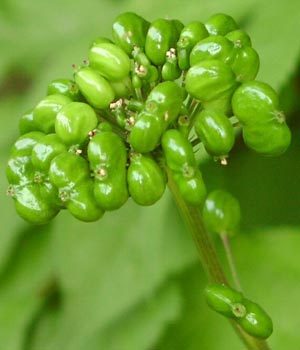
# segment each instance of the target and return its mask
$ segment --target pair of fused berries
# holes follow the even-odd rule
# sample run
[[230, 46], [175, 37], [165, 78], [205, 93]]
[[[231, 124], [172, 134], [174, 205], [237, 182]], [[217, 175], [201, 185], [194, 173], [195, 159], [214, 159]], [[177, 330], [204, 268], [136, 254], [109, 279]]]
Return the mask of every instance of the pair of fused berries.
[[202, 205], [206, 195], [206, 189], [192, 147], [202, 142], [209, 154], [224, 163], [235, 142], [235, 120], [241, 123], [246, 144], [260, 153], [274, 155], [283, 152], [290, 142], [290, 135], [283, 116], [279, 111], [277, 94], [266, 84], [254, 81], [259, 65], [258, 55], [251, 45], [251, 40], [245, 32], [239, 29], [232, 17], [222, 14], [213, 15], [205, 24], [195, 21], [185, 26], [178, 20], [159, 19], [150, 23], [139, 15], [128, 12], [118, 16], [113, 24], [112, 39], [97, 37], [90, 45], [87, 62], [81, 67], [75, 67], [73, 79], [54, 79], [48, 86], [47, 96], [21, 118], [19, 125], [21, 136], [14, 145], [7, 169], [7, 177], [10, 184], [9, 192], [15, 200], [17, 210], [23, 218], [34, 223], [44, 223], [54, 217], [61, 208], [67, 208], [76, 217], [85, 221], [92, 221], [102, 216], [104, 211], [120, 208], [130, 195], [139, 205], [151, 205], [162, 197], [168, 179], [164, 167], [172, 175], [181, 195], [187, 203], [196, 206]]
[[224, 284], [213, 283], [207, 286], [205, 290], [205, 297], [208, 304], [213, 310], [234, 321], [250, 335], [260, 339], [266, 339], [273, 333], [273, 324], [271, 318], [261, 306], [254, 302], [244, 297], [242, 293]]

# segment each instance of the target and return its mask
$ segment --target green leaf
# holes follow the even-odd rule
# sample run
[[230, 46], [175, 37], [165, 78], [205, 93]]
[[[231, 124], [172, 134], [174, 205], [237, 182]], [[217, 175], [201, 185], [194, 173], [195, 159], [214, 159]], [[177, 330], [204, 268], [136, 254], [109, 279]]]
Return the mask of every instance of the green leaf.
[[49, 340], [49, 349], [78, 349], [78, 344], [85, 342], [91, 334], [105, 329], [120, 316], [125, 314], [143, 300], [148, 298], [174, 273], [193, 263], [197, 257], [191, 240], [183, 226], [176, 210], [170, 203], [170, 198], [168, 194], [154, 206], [145, 208], [139, 206], [130, 201], [117, 213], [106, 213], [102, 220], [93, 224], [87, 224], [81, 223], [74, 219], [67, 213], [62, 213], [56, 220], [56, 224], [62, 229], [55, 232], [53, 242], [53, 258], [56, 263], [56, 272], [61, 286], [64, 308], [59, 317], [57, 331]]
[[5, 269], [1, 275], [0, 284], [0, 330], [1, 348], [4, 350], [19, 350], [23, 348], [23, 343], [26, 337], [26, 333], [27, 329], [35, 315], [38, 311], [43, 301], [43, 289], [46, 285], [52, 276], [52, 272], [51, 256], [49, 246], [50, 235], [49, 226], [42, 229], [38, 228], [25, 231], [14, 254], [13, 253]]
[[[93, 350], [101, 349], [110, 350], [120, 349], [125, 350], [132, 350], [149, 349], [157, 340], [162, 334], [168, 324], [175, 321], [180, 314], [182, 301], [177, 287], [173, 284], [168, 283], [154, 293], [148, 298], [143, 300], [125, 313], [120, 316], [101, 331], [97, 330], [87, 337], [81, 339], [81, 342], [74, 348], [82, 350], [86, 349]], [[57, 332], [58, 322], [58, 316], [62, 309], [58, 309], [48, 308], [41, 319], [35, 327], [31, 343], [28, 349], [33, 350], [52, 350], [56, 349], [49, 340]]]

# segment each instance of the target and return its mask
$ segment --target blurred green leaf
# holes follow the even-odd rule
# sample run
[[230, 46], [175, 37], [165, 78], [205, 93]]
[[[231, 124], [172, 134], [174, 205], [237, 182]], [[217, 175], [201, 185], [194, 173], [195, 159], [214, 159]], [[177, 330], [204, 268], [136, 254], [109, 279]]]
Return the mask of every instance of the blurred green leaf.
[[162, 289], [152, 295], [147, 299], [143, 301], [132, 310], [124, 314], [103, 330], [100, 334], [92, 336], [88, 341], [83, 343], [81, 349], [97, 350], [98, 348], [109, 350], [121, 349], [124, 350], [131, 350], [150, 349], [157, 340], [162, 334], [168, 324], [175, 321], [179, 316], [182, 302], [178, 288], [171, 284], [167, 284]]
[[43, 302], [43, 289], [52, 277], [53, 270], [50, 244], [50, 227], [29, 229], [24, 232], [15, 251], [11, 256], [6, 268], [1, 274], [0, 287], [0, 329], [1, 349], [6, 350], [17, 350], [22, 349], [27, 329]]
[[[172, 283], [168, 283], [157, 291], [134, 307], [123, 314], [100, 331], [96, 331], [88, 337], [80, 339], [81, 341], [76, 347], [76, 349], [84, 349], [93, 350], [100, 349], [113, 350], [117, 349], [128, 350], [132, 350], [149, 349], [157, 340], [162, 334], [168, 324], [178, 318], [181, 310], [182, 301], [177, 287]], [[48, 340], [54, 336], [57, 331], [58, 323], [58, 316], [62, 309], [54, 309], [50, 307], [46, 311], [35, 327], [29, 346], [25, 349], [36, 350], [51, 350], [58, 349]]]
[[143, 300], [150, 298], [161, 285], [174, 273], [180, 271], [197, 259], [196, 252], [191, 240], [183, 226], [176, 210], [170, 203], [170, 198], [167, 194], [157, 205], [147, 208], [139, 207], [130, 201], [118, 212], [117, 220], [113, 213], [106, 213], [102, 220], [94, 224], [84, 224], [70, 217], [69, 213], [63, 213], [57, 218], [56, 223], [61, 229], [54, 233], [53, 244], [54, 260], [56, 264], [56, 272], [61, 287], [63, 299], [63, 312], [59, 316], [57, 331], [47, 342], [50, 349], [64, 348], [74, 350], [94, 333], [106, 328], [119, 317], [125, 314]]

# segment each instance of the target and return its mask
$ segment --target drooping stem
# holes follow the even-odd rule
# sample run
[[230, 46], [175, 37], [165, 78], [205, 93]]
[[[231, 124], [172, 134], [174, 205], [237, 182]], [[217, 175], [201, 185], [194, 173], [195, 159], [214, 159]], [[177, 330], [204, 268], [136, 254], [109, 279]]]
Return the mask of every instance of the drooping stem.
[[233, 255], [231, 249], [229, 238], [227, 234], [225, 233], [221, 235], [221, 237], [225, 251], [227, 258], [227, 259], [231, 273], [236, 289], [237, 289], [240, 291], [242, 291], [242, 289], [239, 277], [237, 271], [236, 266], [234, 262]]
[[[216, 250], [211, 240], [204, 227], [201, 214], [200, 209], [196, 207], [188, 205], [183, 199], [173, 179], [172, 174], [168, 169], [166, 169], [168, 173], [168, 186], [172, 194], [178, 209], [192, 236], [200, 256], [200, 259], [207, 276], [210, 282], [223, 283], [228, 284], [227, 280], [218, 258]], [[248, 350], [268, 350], [270, 349], [266, 341], [255, 338], [249, 335], [235, 322], [231, 321], [233, 327], [240, 338], [246, 346]]]

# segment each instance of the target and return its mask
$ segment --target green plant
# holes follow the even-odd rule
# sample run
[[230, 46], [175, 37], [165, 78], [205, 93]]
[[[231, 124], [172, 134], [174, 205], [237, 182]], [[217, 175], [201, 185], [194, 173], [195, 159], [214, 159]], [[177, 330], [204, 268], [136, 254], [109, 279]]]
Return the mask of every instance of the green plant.
[[[128, 198], [127, 187], [133, 199], [141, 205], [152, 205], [162, 196], [166, 177], [170, 189], [197, 243], [210, 280], [220, 283], [227, 282], [215, 255], [213, 247], [203, 228], [200, 210], [205, 198], [205, 187], [194, 152], [202, 141], [213, 155], [221, 156], [222, 163], [232, 147], [232, 133], [229, 147], [216, 151], [204, 140], [205, 125], [196, 125], [197, 115], [205, 112], [220, 115], [237, 130], [242, 126], [245, 143], [258, 152], [270, 155], [282, 153], [289, 145], [290, 135], [281, 112], [279, 120], [259, 120], [254, 123], [243, 123], [244, 114], [239, 112], [238, 92], [256, 75], [258, 66], [257, 57], [248, 47], [246, 42], [244, 51], [231, 45], [229, 39], [223, 40], [229, 48], [224, 57], [206, 54], [200, 57], [195, 53], [195, 64], [187, 59], [198, 41], [193, 40], [185, 47], [182, 41], [188, 31], [178, 20], [157, 20], [151, 24], [132, 13], [126, 13], [116, 20], [121, 26], [114, 24], [115, 45], [102, 39], [92, 44], [89, 56], [91, 66], [75, 68], [74, 79], [83, 97], [81, 102], [73, 102], [63, 94], [50, 95], [34, 108], [33, 117], [24, 118], [31, 127], [20, 126], [21, 130], [26, 130], [22, 138], [15, 143], [8, 165], [7, 176], [10, 183], [8, 193], [14, 198], [17, 210], [23, 218], [35, 224], [44, 223], [53, 218], [60, 209], [66, 208], [76, 217], [84, 221], [98, 220], [105, 210], [118, 209]], [[49, 171], [40, 176], [40, 170], [33, 159], [40, 155], [36, 144], [46, 145], [43, 141], [44, 134], [39, 131], [49, 134], [55, 132], [64, 146], [57, 143], [50, 164]], [[238, 28], [230, 16], [219, 15], [210, 19], [206, 24], [210, 42], [214, 43], [217, 36], [230, 34]], [[255, 338], [261, 338], [250, 326], [242, 326], [246, 333], [233, 323], [249, 349], [267, 349], [267, 344]], [[251, 106], [256, 117], [264, 101], [245, 97], [247, 110]], [[79, 104], [89, 111], [83, 121], [74, 106]], [[130, 19], [137, 22], [142, 29], [137, 35]], [[183, 54], [177, 67], [176, 49]], [[29, 138], [29, 144], [19, 147], [20, 141]], [[223, 141], [213, 135], [212, 145]], [[278, 132], [282, 129], [280, 144], [276, 144]], [[37, 133], [32, 139], [27, 131]], [[197, 137], [193, 131], [193, 125], [197, 126]], [[102, 130], [107, 127], [108, 122], [112, 130]], [[223, 131], [220, 126], [213, 130]], [[236, 119], [243, 124], [238, 126]], [[67, 109], [70, 113], [65, 119]], [[126, 161], [130, 163], [127, 170]]]

